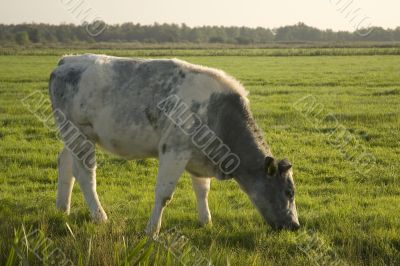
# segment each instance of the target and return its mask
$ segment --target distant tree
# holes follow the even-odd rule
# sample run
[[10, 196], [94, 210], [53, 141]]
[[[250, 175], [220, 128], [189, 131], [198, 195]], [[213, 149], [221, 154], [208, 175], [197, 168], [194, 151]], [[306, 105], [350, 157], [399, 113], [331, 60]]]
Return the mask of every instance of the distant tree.
[[54, 43], [58, 41], [54, 31], [46, 30], [43, 34], [42, 38], [42, 42], [50, 43]]
[[41, 40], [41, 33], [39, 29], [37, 28], [30, 28], [28, 31], [29, 38], [31, 42], [36, 43], [40, 42]]
[[242, 44], [244, 45], [252, 43], [251, 39], [244, 37], [238, 37], [237, 36], [236, 41], [238, 44]]
[[321, 33], [321, 41], [337, 41], [337, 37], [335, 32], [334, 32], [330, 29], [328, 29], [322, 32]]
[[188, 41], [190, 42], [194, 42], [194, 43], [202, 41], [201, 40], [202, 36], [201, 32], [199, 28], [192, 28], [188, 35]]
[[62, 43], [70, 43], [72, 40], [73, 39], [73, 35], [70, 30], [71, 28], [70, 26], [66, 25], [61, 25], [55, 29], [55, 35], [58, 41]]
[[394, 30], [393, 35], [394, 42], [395, 41], [400, 41], [400, 27], [398, 27]]
[[287, 26], [278, 28], [276, 31], [275, 40], [280, 41], [321, 41], [323, 36], [322, 31], [316, 28], [310, 27], [306, 25], [303, 23], [298, 23], [298, 24], [291, 26]]
[[20, 45], [25, 45], [29, 43], [30, 42], [29, 40], [29, 36], [27, 32], [25, 31], [19, 31], [21, 32], [17, 32], [15, 36], [15, 41]]
[[274, 40], [274, 36], [273, 32], [269, 29], [266, 29], [261, 27], [257, 27], [254, 31], [255, 35], [254, 40], [256, 43], [263, 43], [270, 42]]
[[364, 33], [365, 31], [365, 36], [361, 35], [362, 39], [372, 41], [392, 41], [393, 39], [393, 37], [391, 31], [388, 31], [380, 27], [374, 27], [372, 28], [363, 30]]
[[271, 29], [259, 27], [255, 28], [229, 26], [231, 27], [217, 26], [212, 26], [190, 27], [185, 24], [163, 24], [155, 23], [152, 25], [145, 25], [130, 23], [107, 25], [102, 21], [95, 21], [89, 23], [85, 22], [81, 25], [67, 24], [56, 25], [42, 24], [26, 24], [8, 25], [0, 24], [0, 43], [16, 42], [22, 45], [30, 42], [37, 43], [41, 42], [50, 43], [61, 42], [59, 43], [84, 42], [139, 42], [158, 43], [175, 42], [209, 43], [258, 44], [273, 42], [356, 42], [371, 41], [381, 42], [400, 41], [400, 27], [393, 29], [384, 29], [380, 27], [374, 27], [354, 32], [325, 30], [320, 30], [302, 23]]
[[226, 42], [224, 38], [219, 36], [214, 36], [209, 38], [209, 43], [224, 43]]
[[6, 37], [7, 31], [3, 25], [0, 25], [0, 42], [2, 42], [6, 41]]

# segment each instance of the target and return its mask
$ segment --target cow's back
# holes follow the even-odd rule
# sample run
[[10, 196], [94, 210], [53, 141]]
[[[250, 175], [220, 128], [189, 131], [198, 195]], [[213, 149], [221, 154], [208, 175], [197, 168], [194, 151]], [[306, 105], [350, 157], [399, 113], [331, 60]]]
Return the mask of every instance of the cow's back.
[[[245, 92], [236, 81], [226, 76], [223, 72], [190, 64], [179, 60], [155, 60], [131, 59], [96, 55], [64, 56], [52, 73], [49, 87], [53, 108], [59, 110], [91, 140], [98, 143], [106, 149], [123, 157], [132, 158], [157, 157], [160, 141], [166, 134], [172, 134], [167, 129], [171, 124], [163, 113], [157, 108], [157, 104], [172, 94], [177, 94], [206, 124], [208, 103], [212, 95], [217, 93], [236, 93], [244, 96]], [[177, 136], [182, 133], [174, 132]]]

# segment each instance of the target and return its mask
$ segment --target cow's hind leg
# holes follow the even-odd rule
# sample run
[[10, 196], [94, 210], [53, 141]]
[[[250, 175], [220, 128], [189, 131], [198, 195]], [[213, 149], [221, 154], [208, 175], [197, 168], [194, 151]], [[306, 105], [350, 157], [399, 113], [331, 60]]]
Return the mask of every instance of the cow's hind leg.
[[169, 153], [162, 154], [159, 159], [159, 167], [155, 191], [155, 202], [150, 219], [146, 228], [146, 233], [151, 237], [157, 237], [161, 226], [162, 214], [165, 207], [173, 197], [173, 193], [176, 187], [178, 181], [184, 170], [189, 159], [189, 156], [182, 153], [178, 154], [173, 152], [167, 152]]
[[85, 200], [88, 205], [92, 219], [96, 222], [104, 222], [107, 220], [107, 216], [102, 207], [99, 200], [96, 189], [96, 163], [91, 163], [89, 164], [84, 160], [74, 157], [73, 160], [73, 173], [79, 184], [82, 192], [83, 192]]
[[72, 159], [73, 161], [72, 155], [68, 149], [65, 146], [59, 155], [58, 160], [58, 190], [57, 194], [56, 207], [67, 214], [69, 214], [70, 210], [71, 195], [74, 183], [74, 179], [72, 171], [73, 165]]
[[211, 224], [211, 215], [209, 210], [208, 201], [208, 195], [210, 188], [211, 178], [205, 177], [204, 178], [200, 177], [196, 177], [192, 175], [191, 177], [192, 179], [192, 186], [196, 196], [197, 204], [198, 215], [200, 224], [203, 225]]

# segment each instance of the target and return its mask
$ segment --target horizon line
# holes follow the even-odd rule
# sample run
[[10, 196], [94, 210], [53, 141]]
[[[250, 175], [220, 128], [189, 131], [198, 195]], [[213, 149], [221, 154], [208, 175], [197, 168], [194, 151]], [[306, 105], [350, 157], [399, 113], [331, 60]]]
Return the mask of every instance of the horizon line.
[[[184, 22], [175, 22], [171, 23], [167, 22], [160, 22], [154, 21], [152, 24], [136, 22], [129, 21], [118, 23], [108, 23], [103, 20], [97, 20], [97, 22], [102, 22], [109, 26], [116, 26], [126, 24], [131, 24], [143, 26], [170, 25], [174, 25], [180, 28], [184, 26], [192, 29], [194, 28], [211, 27], [234, 28], [232, 27], [241, 28], [257, 29], [260, 28], [270, 30], [286, 27], [302, 25], [323, 31], [344, 32], [348, 32], [353, 33], [363, 29], [380, 28], [386, 30], [396, 30], [400, 28], [400, 25], [393, 27], [394, 28], [375, 25], [372, 25], [367, 28], [356, 29], [352, 31], [348, 30], [343, 30], [328, 28], [320, 28], [316, 26], [309, 25], [301, 21], [293, 24], [289, 24], [283, 25], [276, 27], [254, 26], [238, 25], [217, 25], [207, 24], [193, 26], [189, 26]], [[0, 22], [0, 25], [12, 26], [25, 25], [36, 25], [44, 24], [52, 26], [72, 25], [76, 26], [80, 26], [88, 24], [95, 23], [96, 20], [89, 22], [85, 21], [79, 24], [74, 22], [63, 22], [57, 23], [39, 22], [31, 21], [33, 22], [6, 23]]]

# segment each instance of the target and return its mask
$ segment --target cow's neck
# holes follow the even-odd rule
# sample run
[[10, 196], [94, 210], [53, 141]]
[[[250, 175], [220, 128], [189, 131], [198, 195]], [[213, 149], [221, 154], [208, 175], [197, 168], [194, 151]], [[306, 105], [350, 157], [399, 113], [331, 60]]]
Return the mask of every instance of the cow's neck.
[[251, 124], [244, 126], [239, 123], [235, 129], [238, 132], [242, 132], [241, 136], [234, 142], [227, 145], [231, 147], [232, 153], [236, 154], [240, 159], [240, 163], [238, 168], [235, 172], [235, 176], [240, 177], [255, 176], [260, 174], [260, 171], [264, 171], [264, 164], [266, 155], [271, 155], [268, 147], [265, 142], [261, 132], [255, 123], [254, 119], [250, 116], [247, 122]]
[[221, 101], [220, 99], [217, 109], [210, 111], [214, 111], [211, 115], [218, 115], [217, 123], [213, 125], [217, 134], [226, 145], [230, 148], [232, 153], [236, 154], [240, 160], [240, 164], [233, 174], [233, 176], [238, 177], [252, 176], [259, 175], [264, 168], [265, 155], [272, 155], [264, 139], [262, 132], [258, 127], [244, 99], [234, 94], [230, 95], [226, 95]]

